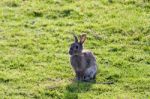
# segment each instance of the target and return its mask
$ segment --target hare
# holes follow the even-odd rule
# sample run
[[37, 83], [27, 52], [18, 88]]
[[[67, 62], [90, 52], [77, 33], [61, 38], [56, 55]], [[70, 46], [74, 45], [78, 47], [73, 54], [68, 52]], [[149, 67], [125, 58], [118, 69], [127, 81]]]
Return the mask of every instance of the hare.
[[76, 79], [82, 81], [87, 81], [94, 80], [96, 77], [97, 67], [96, 60], [93, 54], [91, 53], [93, 52], [87, 51], [83, 51], [83, 44], [86, 39], [86, 34], [82, 34], [80, 37], [80, 41], [78, 41], [78, 39], [76, 35], [74, 35], [74, 39], [75, 39], [74, 43], [71, 44], [69, 52], [70, 56], [71, 56], [70, 59], [71, 64], [74, 70], [76, 75]]

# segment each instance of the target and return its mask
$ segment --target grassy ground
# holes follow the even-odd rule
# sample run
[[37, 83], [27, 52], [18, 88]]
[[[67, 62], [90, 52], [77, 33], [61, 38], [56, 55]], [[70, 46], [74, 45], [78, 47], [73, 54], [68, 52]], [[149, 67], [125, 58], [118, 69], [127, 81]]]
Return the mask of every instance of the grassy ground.
[[[112, 98], [125, 99], [146, 99], [150, 98], [150, 2], [145, 0], [115, 0], [111, 3], [106, 0], [1, 0], [0, 3], [0, 98], [18, 99], [25, 98], [33, 98], [40, 99], [38, 98], [61, 99], [63, 98], [68, 99], [108, 99]], [[96, 83], [90, 83], [76, 82], [72, 80], [75, 77], [69, 61], [69, 53], [68, 55], [69, 46], [73, 41], [72, 33], [79, 35], [82, 33], [87, 33], [88, 38], [85, 44], [85, 48], [91, 50], [96, 56], [97, 62], [99, 69], [97, 76]], [[113, 84], [102, 84], [99, 82], [113, 82]]]

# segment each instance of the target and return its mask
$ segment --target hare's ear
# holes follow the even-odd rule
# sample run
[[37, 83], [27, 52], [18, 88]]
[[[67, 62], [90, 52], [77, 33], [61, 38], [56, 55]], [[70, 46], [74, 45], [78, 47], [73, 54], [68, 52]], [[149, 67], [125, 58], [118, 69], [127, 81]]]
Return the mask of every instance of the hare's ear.
[[82, 34], [80, 37], [80, 43], [83, 44], [86, 39], [86, 34]]
[[76, 35], [74, 34], [73, 34], [75, 42], [78, 42], [78, 39]]

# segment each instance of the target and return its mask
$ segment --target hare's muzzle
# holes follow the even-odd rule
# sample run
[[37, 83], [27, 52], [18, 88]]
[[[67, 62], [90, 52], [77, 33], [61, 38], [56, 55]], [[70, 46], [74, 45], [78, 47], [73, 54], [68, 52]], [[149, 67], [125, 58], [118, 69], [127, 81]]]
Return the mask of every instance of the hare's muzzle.
[[70, 49], [69, 52], [70, 56], [71, 55], [73, 54], [73, 50]]

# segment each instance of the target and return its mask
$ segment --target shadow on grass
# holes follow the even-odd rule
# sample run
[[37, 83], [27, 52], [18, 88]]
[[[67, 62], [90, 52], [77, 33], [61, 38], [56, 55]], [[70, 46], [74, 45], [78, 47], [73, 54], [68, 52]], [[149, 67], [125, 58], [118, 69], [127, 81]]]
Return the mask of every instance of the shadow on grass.
[[78, 99], [78, 94], [80, 93], [89, 91], [92, 85], [93, 84], [97, 81], [86, 82], [76, 81], [72, 81], [72, 83], [67, 86], [66, 87], [66, 92], [64, 94], [64, 98], [67, 99]]

